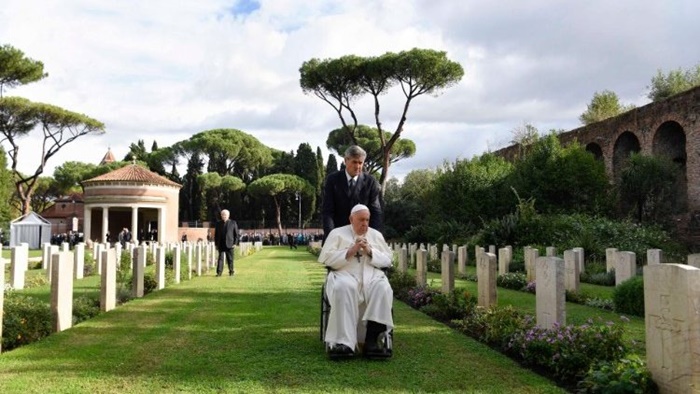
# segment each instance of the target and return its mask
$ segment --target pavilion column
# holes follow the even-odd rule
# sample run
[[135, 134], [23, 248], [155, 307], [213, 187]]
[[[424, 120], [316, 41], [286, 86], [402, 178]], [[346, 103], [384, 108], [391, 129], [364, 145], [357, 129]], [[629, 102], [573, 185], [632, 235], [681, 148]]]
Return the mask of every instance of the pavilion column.
[[103, 209], [102, 216], [102, 231], [101, 238], [98, 243], [105, 243], [106, 241], [106, 237], [108, 230], [109, 220], [108, 222], [109, 207], [106, 206], [101, 209]]
[[160, 207], [162, 208], [158, 208], [158, 240], [159, 244], [163, 244], [163, 240], [168, 239], [168, 238], [165, 233], [169, 230], [166, 228], [165, 212], [164, 208]]
[[88, 240], [92, 240], [91, 227], [91, 216], [92, 206], [85, 203], [84, 208], [84, 218], [83, 229], [84, 239], [85, 243]]
[[138, 206], [134, 206], [133, 208], [132, 206], [131, 230], [132, 242], [137, 243], [138, 241]]

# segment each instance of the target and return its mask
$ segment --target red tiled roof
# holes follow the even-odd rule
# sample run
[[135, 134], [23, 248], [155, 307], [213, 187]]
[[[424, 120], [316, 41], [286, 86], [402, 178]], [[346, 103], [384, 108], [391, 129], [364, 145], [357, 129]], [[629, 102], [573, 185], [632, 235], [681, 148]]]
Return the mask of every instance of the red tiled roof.
[[108, 151], [103, 158], [100, 163], [100, 165], [107, 164], [114, 162], [115, 162], [115, 160], [114, 156], [111, 151], [111, 149], [108, 149]]
[[131, 164], [105, 174], [101, 175], [94, 178], [83, 181], [86, 186], [92, 183], [103, 182], [123, 182], [136, 183], [153, 184], [182, 187], [181, 185], [166, 178], [145, 168], [135, 164]]

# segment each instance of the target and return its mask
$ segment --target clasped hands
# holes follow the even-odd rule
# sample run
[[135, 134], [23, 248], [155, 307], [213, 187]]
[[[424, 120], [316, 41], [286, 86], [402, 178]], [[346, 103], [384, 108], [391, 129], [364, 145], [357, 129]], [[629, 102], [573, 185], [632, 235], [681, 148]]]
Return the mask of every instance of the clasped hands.
[[366, 255], [370, 257], [372, 256], [372, 249], [369, 243], [366, 238], [362, 237], [358, 237], [352, 247], [350, 247], [347, 253], [347, 257], [354, 256], [359, 258], [362, 255]]

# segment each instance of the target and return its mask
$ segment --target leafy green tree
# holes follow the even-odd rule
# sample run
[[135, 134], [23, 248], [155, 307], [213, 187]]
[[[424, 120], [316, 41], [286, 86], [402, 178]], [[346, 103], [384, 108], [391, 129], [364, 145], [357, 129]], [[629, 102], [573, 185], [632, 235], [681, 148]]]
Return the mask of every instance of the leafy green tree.
[[665, 99], [671, 96], [688, 90], [696, 86], [700, 86], [700, 64], [685, 70], [680, 68], [672, 70], [665, 74], [659, 69], [654, 77], [652, 77], [651, 83], [647, 88], [649, 89], [648, 98], [653, 101], [657, 101]]
[[136, 143], [130, 143], [129, 151], [125, 156], [124, 161], [140, 160], [145, 163], [147, 168], [151, 171], [179, 183], [176, 179], [172, 179], [173, 174], [166, 171], [166, 166], [170, 166], [171, 168], [179, 164], [178, 159], [180, 152], [174, 148], [170, 147], [159, 149], [155, 140], [150, 153], [146, 151], [144, 140], [139, 139]]
[[[377, 129], [364, 125], [358, 125], [354, 132], [355, 140], [351, 139], [349, 135], [343, 128], [335, 129], [329, 133], [326, 143], [328, 148], [334, 150], [342, 157], [346, 149], [353, 144], [357, 144], [367, 151], [368, 155], [365, 161], [365, 169], [370, 173], [378, 175], [381, 171], [384, 159], [382, 147], [382, 141], [379, 136]], [[415, 143], [411, 140], [399, 138], [392, 146], [389, 159], [391, 164], [395, 163], [405, 158], [412, 157], [416, 151]], [[389, 140], [391, 137], [391, 132], [384, 132], [384, 140]]]
[[511, 184], [523, 200], [534, 199], [537, 211], [544, 213], [579, 212], [584, 213], [596, 213], [607, 212], [610, 206], [609, 189], [609, 181], [605, 173], [604, 165], [577, 143], [562, 147], [556, 134], [551, 134], [538, 140], [532, 147], [531, 151], [515, 163]]
[[13, 219], [13, 214], [11, 206], [8, 202], [12, 201], [14, 186], [12, 179], [12, 173], [7, 168], [7, 159], [4, 150], [0, 145], [0, 201], [3, 201], [7, 203], [0, 204], [0, 228], [6, 229], [9, 223]]
[[675, 212], [674, 197], [678, 188], [677, 184], [681, 175], [678, 166], [668, 158], [647, 156], [633, 152], [622, 171], [618, 186], [620, 200], [622, 209], [627, 212], [633, 214], [638, 223], [662, 223], [666, 220]]
[[274, 149], [272, 151], [272, 158], [273, 156], [272, 164], [261, 176], [277, 173], [293, 173], [296, 165], [295, 155], [293, 151], [289, 152], [281, 151]]
[[434, 213], [439, 221], [455, 220], [459, 223], [468, 224], [480, 224], [490, 218], [502, 216], [512, 210], [514, 203], [514, 197], [509, 188], [509, 181], [513, 171], [512, 164], [492, 154], [487, 154], [468, 160], [458, 160], [453, 163], [444, 165], [434, 182], [430, 199], [427, 203], [435, 205]]
[[129, 152], [125, 156], [124, 161], [131, 161], [135, 159], [144, 160], [148, 154], [146, 150], [144, 141], [140, 139], [135, 143], [131, 143], [129, 147]]
[[82, 191], [82, 187], [81, 182], [89, 178], [88, 177], [93, 174], [97, 165], [90, 163], [86, 163], [74, 161], [68, 161], [56, 167], [54, 171], [53, 176], [57, 183], [57, 185], [62, 194], [67, 194], [73, 191]]
[[[53, 156], [64, 146], [85, 135], [104, 133], [104, 125], [95, 119], [48, 104], [40, 103], [34, 103], [26, 99], [17, 97], [2, 97], [0, 101], [0, 132], [4, 137], [3, 142], [9, 145], [8, 154], [12, 171], [14, 175], [17, 195], [22, 203], [22, 215], [30, 211], [31, 196], [34, 191], [38, 177], [42, 174], [49, 159]], [[40, 151], [41, 151], [39, 163], [33, 173], [25, 175], [18, 170], [19, 158], [19, 139], [26, 135], [36, 127], [42, 128], [43, 136]]]
[[56, 198], [61, 197], [62, 193], [57, 182], [54, 178], [41, 176], [37, 180], [35, 189], [31, 199], [31, 209], [36, 212], [42, 212], [51, 206]]
[[178, 148], [189, 152], [196, 151], [200, 152], [207, 157], [207, 172], [217, 172], [220, 176], [232, 175], [248, 182], [272, 165], [272, 154], [270, 149], [253, 136], [236, 129], [216, 129], [197, 133], [188, 140], [178, 143]]
[[12, 88], [38, 81], [49, 75], [43, 71], [44, 66], [42, 62], [27, 58], [22, 51], [9, 45], [4, 45], [0, 47], [0, 97], [2, 97], [5, 88]]
[[[447, 59], [446, 52], [415, 48], [401, 53], [387, 53], [381, 56], [364, 58], [353, 55], [344, 56], [337, 59], [311, 59], [303, 63], [300, 69], [300, 85], [304, 93], [313, 94], [331, 106], [339, 117], [342, 127], [352, 142], [357, 143], [355, 132], [359, 125], [358, 119], [354, 106], [355, 101], [367, 93], [374, 101], [373, 112], [380, 148], [379, 154], [367, 151], [370, 157], [381, 157], [381, 174], [379, 178], [382, 189], [388, 178], [394, 144], [398, 141], [404, 128], [409, 108], [415, 98], [424, 94], [436, 95], [442, 90], [459, 82], [464, 75], [464, 71], [460, 64]], [[405, 98], [395, 127], [390, 137], [386, 138], [380, 114], [381, 107], [379, 97], [387, 93], [394, 86], [399, 86]]]
[[[21, 213], [27, 214], [31, 207], [32, 194], [48, 160], [67, 144], [84, 135], [104, 133], [104, 125], [95, 119], [48, 104], [32, 102], [21, 97], [2, 97], [2, 90], [7, 87], [14, 87], [37, 81], [47, 76], [43, 69], [43, 63], [28, 58], [20, 51], [8, 45], [0, 47], [0, 132], [4, 138], [0, 142], [8, 145], [7, 153], [10, 160], [10, 165], [14, 178], [16, 192], [22, 206]], [[43, 133], [39, 163], [33, 173], [25, 175], [18, 170], [19, 156], [19, 140], [38, 127]]]
[[251, 196], [261, 199], [271, 197], [275, 204], [275, 212], [276, 224], [279, 236], [282, 237], [281, 212], [281, 205], [283, 199], [291, 197], [297, 192], [301, 193], [304, 198], [311, 198], [314, 194], [314, 188], [309, 182], [299, 176], [288, 174], [271, 174], [258, 179], [249, 184], [247, 190]]
[[621, 114], [635, 108], [635, 105], [625, 105], [621, 104], [617, 95], [615, 92], [609, 90], [605, 90], [602, 92], [596, 92], [590, 103], [588, 104], [587, 109], [579, 118], [582, 124], [586, 125], [601, 121]]
[[214, 213], [221, 211], [221, 202], [225, 194], [228, 193], [244, 190], [246, 187], [245, 183], [239, 178], [231, 175], [220, 176], [217, 172], [209, 172], [198, 176], [197, 180], [202, 191], [206, 196], [207, 206], [212, 209], [210, 213], [213, 219]]

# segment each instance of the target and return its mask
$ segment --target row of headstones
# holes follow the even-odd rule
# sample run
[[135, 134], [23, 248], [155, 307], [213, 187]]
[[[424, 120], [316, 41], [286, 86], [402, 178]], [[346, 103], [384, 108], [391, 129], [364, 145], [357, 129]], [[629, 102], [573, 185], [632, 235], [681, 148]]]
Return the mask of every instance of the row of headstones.
[[[657, 249], [647, 251], [647, 265], [643, 268], [644, 287], [646, 346], [647, 365], [662, 392], [691, 392], [693, 387], [700, 387], [700, 352], [692, 351], [699, 347], [700, 316], [697, 312], [700, 295], [700, 268], [690, 264], [700, 262], [700, 255], [691, 255], [688, 259], [689, 264], [662, 264], [662, 251]], [[540, 278], [536, 282], [536, 321], [538, 326], [547, 328], [566, 324], [565, 294], [567, 287], [567, 271], [578, 271], [582, 270], [583, 249], [565, 250], [564, 259], [557, 257], [554, 250], [547, 251], [553, 255], [540, 257], [530, 252], [529, 263], [535, 278]], [[496, 254], [481, 251], [477, 251], [478, 305], [486, 307], [497, 304], [496, 281], [498, 264]], [[610, 251], [609, 261], [616, 272], [625, 270], [629, 276], [636, 272], [634, 253]], [[442, 292], [453, 291], [454, 252], [442, 251]], [[417, 283], [425, 284], [427, 268], [428, 250], [417, 250]], [[399, 254], [399, 267], [406, 266], [407, 253], [404, 247]], [[458, 249], [458, 253], [466, 252]]]
[[[606, 263], [607, 271], [615, 270], [615, 283], [618, 285], [636, 275], [636, 256], [634, 252], [624, 251], [619, 251], [615, 248], [607, 248], [606, 253]], [[578, 247], [570, 250], [566, 250], [563, 255], [566, 267], [565, 281], [567, 290], [578, 291], [580, 274], [585, 270], [585, 260], [583, 248]], [[421, 245], [411, 244], [407, 246], [397, 244], [392, 247], [398, 256], [398, 270], [405, 272], [410, 264], [417, 260], [416, 254], [418, 250], [428, 250], [428, 259], [436, 259], [437, 245], [428, 245], [426, 249]], [[530, 283], [536, 281], [536, 271], [534, 267], [535, 260], [540, 257], [538, 249], [527, 246], [524, 249], [524, 256], [527, 279]], [[498, 249], [497, 257], [498, 265], [498, 275], [508, 274], [513, 254], [511, 245]], [[452, 245], [451, 253], [457, 256], [457, 270], [460, 275], [465, 274], [468, 261], [468, 256], [466, 246]], [[660, 264], [663, 258], [661, 249], [651, 249], [647, 251], [647, 264]], [[700, 268], [700, 254], [688, 255], [688, 264]], [[547, 247], [545, 252], [547, 257], [557, 256], [557, 249], [553, 247]], [[474, 255], [478, 257], [480, 253], [484, 252], [484, 248], [476, 245]], [[495, 245], [490, 245], [488, 253], [495, 254], [496, 249]], [[450, 250], [447, 245], [443, 245], [443, 253]]]
[[[201, 243], [191, 244], [185, 243], [183, 248], [183, 244], [175, 244], [152, 247], [144, 244], [139, 247], [131, 248], [132, 296], [139, 298], [144, 296], [144, 272], [149, 247], [154, 251], [155, 259], [156, 290], [165, 288], [165, 256], [168, 250], [173, 250], [173, 267], [175, 284], [180, 283], [181, 250], [183, 250], [187, 261], [188, 280], [192, 278], [193, 271], [198, 277], [215, 266], [215, 249], [211, 243]], [[73, 291], [73, 280], [82, 278], [84, 259], [84, 243], [76, 244], [75, 252], [53, 250], [44, 260], [50, 273], [51, 289], [51, 312], [53, 317], [52, 328], [55, 333], [72, 327]], [[116, 277], [118, 256], [122, 251], [117, 248], [97, 248], [101, 279], [100, 294], [100, 309], [105, 312], [116, 308]], [[18, 290], [24, 288], [24, 276], [28, 263], [28, 244], [13, 247], [11, 263], [11, 279], [12, 287]], [[247, 255], [252, 250], [262, 250], [262, 243], [240, 243], [237, 249], [240, 255]], [[0, 291], [0, 338], [2, 335], [2, 326], [4, 291]], [[0, 275], [0, 289], [4, 289], [4, 275]], [[4, 272], [4, 261], [0, 265], [0, 272]]]

